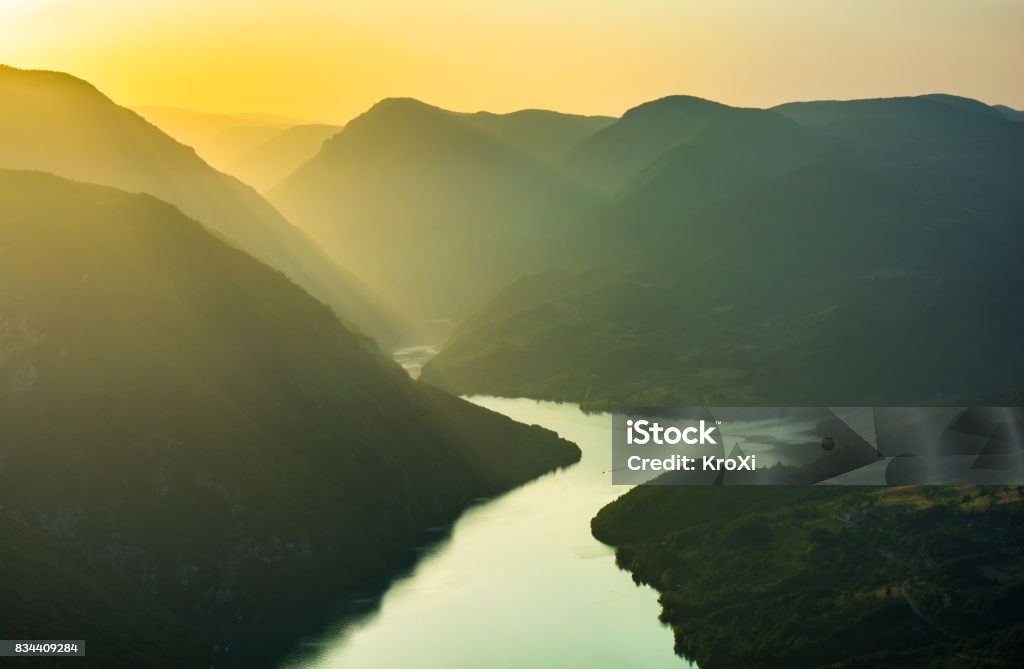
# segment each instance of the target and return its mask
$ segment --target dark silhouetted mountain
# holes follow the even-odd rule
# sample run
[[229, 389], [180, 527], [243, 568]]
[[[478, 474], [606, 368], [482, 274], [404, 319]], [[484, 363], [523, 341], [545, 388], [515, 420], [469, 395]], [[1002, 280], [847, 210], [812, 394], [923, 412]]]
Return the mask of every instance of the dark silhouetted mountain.
[[[763, 129], [773, 122], [744, 111], [757, 127], [716, 136], [713, 147], [681, 145], [644, 169], [651, 174], [612, 203], [589, 245], [582, 238], [563, 269], [518, 280], [466, 321], [422, 372], [424, 379], [453, 390], [583, 401], [592, 405], [853, 403], [858, 404], [929, 401], [1018, 387], [1024, 364], [1014, 344], [1024, 332], [1024, 317], [1016, 306], [1024, 281], [1022, 214], [1024, 210], [1024, 128], [979, 103], [945, 95], [848, 103], [808, 103], [779, 110], [801, 122], [780, 133]], [[680, 113], [689, 118], [693, 107], [704, 112], [703, 129], [719, 126], [710, 103], [686, 101]], [[664, 114], [652, 117], [659, 129], [673, 125]], [[763, 142], [764, 151], [745, 151], [750, 142]]]
[[1014, 109], [1005, 105], [995, 105], [992, 107], [1011, 120], [1019, 122], [1024, 121], [1024, 111]]
[[191, 149], [176, 142], [132, 111], [119, 107], [86, 82], [62, 73], [21, 70], [0, 66], [0, 167], [40, 170], [71, 178], [117, 187], [132, 192], [147, 192], [171, 203], [255, 257], [279, 269], [319, 299], [331, 306], [341, 318], [389, 344], [401, 338], [396, 319], [367, 288], [326, 256], [314, 242], [287, 221], [253, 189], [205, 164]]
[[1005, 116], [996, 109], [976, 100], [946, 94], [934, 94], [910, 97], [884, 98], [841, 101], [821, 101], [788, 103], [774, 107], [774, 111], [805, 125], [848, 127], [852, 133], [859, 127], [879, 128], [888, 127], [898, 131], [903, 139], [919, 136], [957, 135], [985, 119], [994, 122], [1005, 120]]
[[617, 121], [585, 140], [566, 160], [569, 169], [587, 183], [607, 192], [615, 193], [632, 186], [655, 161], [682, 145], [707, 149], [728, 149], [741, 147], [750, 153], [762, 153], [766, 159], [779, 160], [789, 151], [801, 148], [808, 137], [797, 125], [775, 113], [766, 110], [737, 108], [689, 96], [671, 96], [643, 104], [628, 111]]
[[342, 129], [338, 125], [301, 125], [290, 128], [234, 159], [226, 166], [225, 171], [236, 176], [261, 192], [268, 191], [318, 152], [326, 140]]
[[593, 119], [530, 112], [526, 116], [498, 117], [454, 113], [410, 99], [387, 99], [353, 121], [323, 145], [322, 151], [269, 193], [272, 201], [323, 245], [335, 258], [364, 278], [388, 300], [418, 318], [458, 317], [534, 265], [539, 253], [596, 200], [593, 195], [534, 156], [548, 123], [591, 128]]
[[[266, 666], [295, 622], [408, 563], [426, 528], [449, 523], [470, 503], [577, 460], [580, 451], [547, 430], [522, 425], [412, 380], [365, 337], [344, 327], [330, 310], [277, 272], [221, 241], [175, 208], [154, 198], [38, 173], [1, 170], [0, 183], [0, 507], [2, 514], [87, 557], [89, 564], [122, 574], [138, 587], [117, 586], [104, 596], [128, 598], [115, 618], [90, 622], [92, 648], [115, 642], [127, 631], [101, 629], [137, 612], [142, 626], [164, 624], [152, 601], [205, 632], [210, 640], [231, 645], [235, 666]], [[94, 603], [77, 571], [91, 568], [61, 558], [25, 565], [0, 571], [0, 593], [27, 569], [36, 584], [69, 582], [84, 608]], [[17, 602], [20, 616], [55, 617], [51, 631], [68, 630], [62, 611], [47, 609], [53, 597]], [[111, 608], [98, 606], [89, 615], [101, 616]]]
[[1024, 168], [1024, 128], [1015, 123], [1008, 123], [1004, 114], [978, 101], [950, 95], [927, 95], [917, 97], [831, 102], [794, 103], [775, 108], [778, 112], [806, 124], [815, 126], [824, 134], [840, 142], [869, 162], [888, 179], [907, 188], [924, 204], [933, 208], [936, 216], [955, 220], [960, 216], [1010, 217], [1021, 214], [1020, 176]]
[[[141, 586], [100, 560], [89, 561], [80, 551], [0, 513], [0, 598], [4, 603], [4, 634], [14, 639], [36, 639], [42, 629], [56, 639], [85, 640], [85, 656], [72, 659], [76, 666], [97, 668], [158, 666], [177, 667], [208, 667], [214, 656], [213, 647], [202, 632], [170, 611]], [[58, 666], [69, 661], [37, 658], [41, 666]]]
[[[636, 240], [657, 234], [660, 229], [677, 227], [679, 220], [705, 206], [741, 192], [802, 165], [836, 146], [837, 142], [798, 125], [770, 111], [733, 108], [693, 98], [665, 98], [630, 111], [618, 122], [590, 140], [574, 159], [581, 168], [618, 175], [615, 179], [620, 185], [617, 195], [609, 205], [597, 211], [583, 224], [571, 229], [550, 253], [550, 264], [559, 267], [608, 261], [618, 263], [636, 247]], [[632, 165], [647, 159], [651, 161], [634, 175]], [[649, 122], [654, 129], [645, 131], [644, 124]]]

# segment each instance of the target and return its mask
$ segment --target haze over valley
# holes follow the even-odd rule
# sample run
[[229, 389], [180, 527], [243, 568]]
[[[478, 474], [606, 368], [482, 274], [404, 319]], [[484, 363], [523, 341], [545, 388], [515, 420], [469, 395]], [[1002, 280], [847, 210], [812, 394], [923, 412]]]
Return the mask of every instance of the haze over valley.
[[[690, 89], [661, 66], [629, 79], [645, 94], [615, 109], [604, 99], [619, 69], [595, 77], [569, 54], [531, 73], [564, 81], [566, 107], [542, 108], [524, 93], [521, 108], [484, 86], [479, 99], [505, 101], [484, 112], [439, 83], [437, 99], [378, 95], [360, 108], [322, 101], [364, 97], [382, 86], [362, 71], [310, 80], [328, 58], [309, 58], [309, 71], [245, 50], [263, 65], [242, 93], [234, 77], [221, 82], [240, 101], [270, 101], [227, 113], [218, 87], [198, 78], [192, 96], [122, 99], [71, 73], [0, 65], [0, 594], [5, 613], [0, 638], [86, 640], [81, 667], [508, 667], [959, 666], [1024, 663], [1023, 499], [1019, 487], [763, 488], [611, 485], [611, 409], [627, 406], [998, 406], [1011, 418], [971, 423], [972, 434], [998, 446], [1023, 426], [1024, 387], [1024, 118], [1019, 91], [988, 70], [981, 91], [1006, 90], [1006, 100], [960, 96], [965, 78], [922, 95], [932, 79], [875, 87], [889, 96], [842, 99], [727, 104], [703, 97], [722, 83]], [[303, 2], [239, 22], [238, 43], [309, 12]], [[441, 58], [448, 77], [473, 79], [481, 62]], [[289, 76], [304, 92], [289, 109], [270, 94]], [[488, 73], [515, 93], [529, 90], [508, 63]], [[323, 47], [311, 22], [309, 42], [290, 45], [307, 55]], [[800, 90], [790, 68], [778, 72], [778, 90]], [[378, 58], [380, 81], [392, 82], [394, 62]], [[592, 17], [580, 17], [579, 44], [587, 43]], [[863, 446], [859, 457], [897, 460]], [[518, 41], [509, 52], [535, 61]], [[120, 66], [105, 71], [126, 87]]]

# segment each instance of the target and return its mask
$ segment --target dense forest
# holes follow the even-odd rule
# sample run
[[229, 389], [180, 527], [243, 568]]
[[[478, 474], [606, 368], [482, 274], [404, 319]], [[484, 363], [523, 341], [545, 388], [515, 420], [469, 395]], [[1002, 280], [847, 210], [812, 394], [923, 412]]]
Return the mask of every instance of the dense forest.
[[696, 661], [702, 669], [722, 667], [918, 667], [1017, 666], [1024, 662], [1024, 627], [1018, 614], [1024, 603], [1024, 500], [1018, 487], [770, 488], [675, 487], [640, 486], [602, 510], [591, 523], [595, 537], [618, 546], [615, 559], [638, 580], [661, 591], [662, 619], [674, 628], [677, 652]]

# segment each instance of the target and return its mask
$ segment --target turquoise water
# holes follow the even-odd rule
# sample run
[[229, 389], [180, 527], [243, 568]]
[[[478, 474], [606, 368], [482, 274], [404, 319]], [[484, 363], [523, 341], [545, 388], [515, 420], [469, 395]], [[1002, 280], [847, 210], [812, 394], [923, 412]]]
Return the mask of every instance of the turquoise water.
[[429, 549], [409, 575], [394, 581], [376, 611], [361, 618], [343, 621], [324, 637], [305, 643], [281, 669], [381, 669], [419, 667], [454, 669], [507, 668], [598, 669], [684, 667], [692, 666], [674, 654], [671, 630], [658, 621], [657, 592], [633, 583], [629, 574], [615, 567], [612, 550], [590, 537], [589, 521], [600, 508], [627, 490], [610, 484], [611, 419], [609, 414], [585, 415], [574, 405], [519, 399], [475, 397], [471, 401], [525, 423], [543, 425], [579, 445], [584, 454], [580, 464], [543, 476], [505, 495], [468, 510], [455, 525], [450, 538]]

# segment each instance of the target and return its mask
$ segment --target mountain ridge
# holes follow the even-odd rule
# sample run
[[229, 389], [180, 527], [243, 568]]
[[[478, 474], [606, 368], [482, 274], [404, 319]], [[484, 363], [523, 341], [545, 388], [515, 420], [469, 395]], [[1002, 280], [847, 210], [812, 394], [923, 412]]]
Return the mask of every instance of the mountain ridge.
[[333, 307], [339, 315], [388, 343], [402, 339], [400, 321], [379, 298], [323, 253], [308, 236], [286, 220], [268, 201], [236, 178], [217, 172], [198, 157], [195, 150], [173, 139], [132, 111], [117, 105], [88, 82], [65, 73], [26, 71], [4, 66], [0, 71], [0, 95], [8, 99], [0, 109], [0, 167], [44, 171], [136, 192], [147, 192], [170, 202], [253, 255], [281, 269], [310, 292]]
[[[599, 219], [569, 244], [576, 253], [555, 254], [554, 271], [521, 278], [472, 314], [425, 367], [422, 378], [452, 390], [581, 402], [594, 409], [616, 405], [789, 404], [822, 400], [814, 372], [844, 380], [841, 388], [828, 386], [839, 404], [908, 403], [982, 394], [1015, 386], [1009, 341], [1022, 323], [1008, 306], [1020, 280], [1020, 228], [1013, 223], [1024, 206], [1017, 184], [1024, 175], [1024, 131], [981, 104], [934, 97], [870, 102], [871, 112], [827, 105], [852, 122], [820, 129], [802, 126], [773, 112], [723, 112], [732, 118], [727, 125], [701, 120], [691, 141], [653, 159], [651, 176], [617, 196]], [[662, 124], [673, 138], [693, 127], [694, 116], [687, 112]], [[879, 394], [885, 367], [905, 370]], [[990, 325], [968, 328], [959, 313]], [[964, 353], [978, 349], [991, 354], [975, 361]], [[698, 101], [700, 109], [716, 113], [724, 108]], [[735, 118], [748, 125], [742, 132], [731, 132]], [[942, 340], [927, 336], [928, 331], [943, 331]], [[959, 118], [955, 133], [942, 129]], [[616, 171], [624, 163], [608, 153]], [[758, 143], [773, 150], [749, 150]], [[926, 116], [916, 127], [914, 114]]]
[[[354, 269], [392, 302], [419, 320], [458, 319], [496, 288], [534, 263], [533, 255], [562, 229], [573, 224], [578, 213], [594, 205], [595, 196], [548, 161], [537, 158], [535, 149], [519, 148], [512, 140], [518, 132], [536, 142], [536, 123], [527, 130], [506, 128], [503, 135], [496, 137], [495, 118], [453, 112], [410, 98], [388, 98], [349, 122], [344, 129], [325, 142], [320, 152], [269, 192], [269, 198], [327, 249], [341, 263]], [[591, 120], [559, 116], [557, 122], [591, 124]]]
[[[203, 630], [209, 642], [233, 648], [218, 666], [264, 666], [305, 630], [292, 629], [297, 621], [312, 625], [333, 601], [388, 578], [410, 561], [427, 528], [448, 524], [477, 497], [494, 495], [580, 458], [578, 449], [551, 432], [520, 424], [413, 380], [365, 336], [348, 329], [323, 305], [275, 270], [223, 242], [178, 209], [147, 194], [135, 194], [37, 172], [0, 170], [0, 425], [0, 507], [2, 513], [126, 577], [181, 620]], [[22, 601], [26, 617], [47, 615]], [[0, 591], [11, 587], [0, 573]]]

